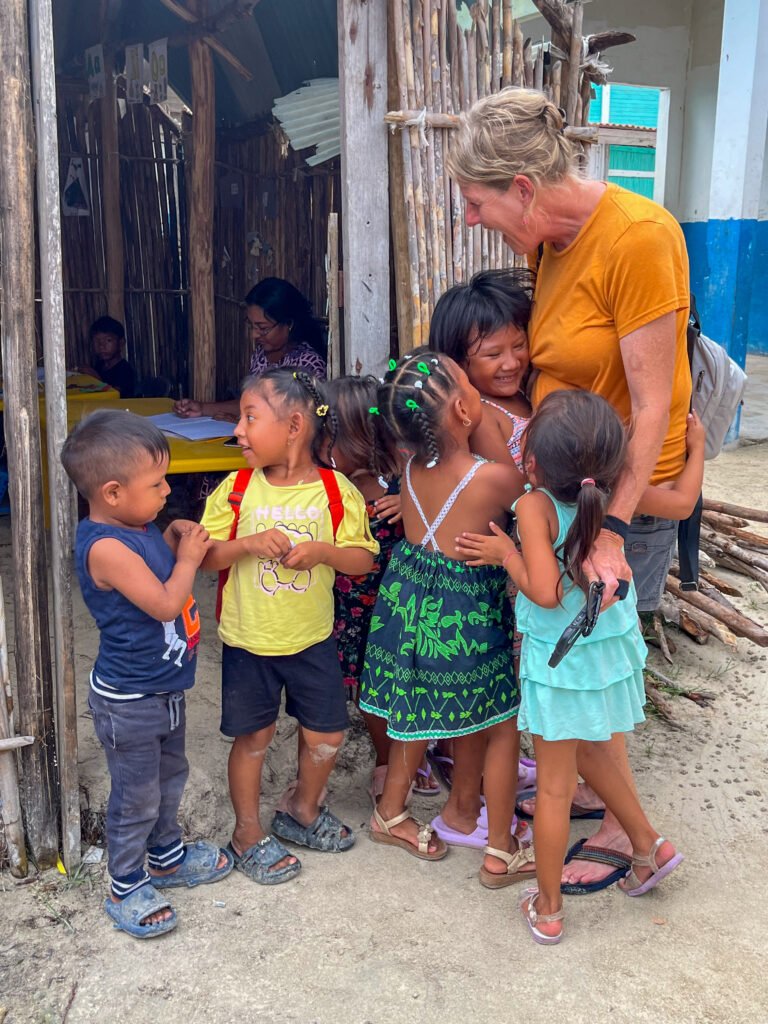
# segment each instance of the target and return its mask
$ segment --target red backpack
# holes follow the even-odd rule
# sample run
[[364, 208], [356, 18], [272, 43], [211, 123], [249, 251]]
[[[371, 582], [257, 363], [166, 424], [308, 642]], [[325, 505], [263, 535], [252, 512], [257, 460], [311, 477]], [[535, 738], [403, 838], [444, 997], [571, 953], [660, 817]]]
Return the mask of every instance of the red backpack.
[[[334, 541], [336, 540], [338, 529], [343, 519], [344, 511], [340, 489], [334, 471], [317, 467], [328, 498]], [[228, 498], [233, 511], [233, 519], [229, 536], [230, 541], [236, 539], [242, 501], [250, 481], [253, 471], [249, 468], [239, 470], [234, 481], [233, 489]], [[216, 607], [216, 621], [220, 620], [223, 590], [229, 575], [229, 568], [224, 568], [219, 573]]]

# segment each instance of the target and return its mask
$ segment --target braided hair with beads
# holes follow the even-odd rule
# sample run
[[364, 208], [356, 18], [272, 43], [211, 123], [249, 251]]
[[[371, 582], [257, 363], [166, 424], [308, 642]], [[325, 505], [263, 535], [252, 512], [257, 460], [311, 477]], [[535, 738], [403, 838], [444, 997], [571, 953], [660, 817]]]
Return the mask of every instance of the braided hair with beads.
[[437, 465], [443, 453], [439, 430], [440, 423], [447, 399], [456, 391], [457, 385], [446, 363], [447, 358], [425, 347], [413, 351], [399, 361], [390, 360], [389, 369], [378, 389], [378, 409], [388, 429], [396, 441], [403, 443], [414, 452], [415, 457], [429, 469]]
[[338, 429], [338, 421], [334, 410], [329, 405], [322, 393], [315, 378], [301, 370], [293, 370], [288, 367], [275, 367], [256, 377], [247, 377], [243, 383], [241, 391], [262, 391], [265, 385], [269, 385], [274, 395], [289, 409], [300, 408], [306, 413], [313, 428], [311, 448], [312, 457], [315, 462], [321, 462], [320, 451], [324, 437], [328, 437], [332, 445], [335, 441]]

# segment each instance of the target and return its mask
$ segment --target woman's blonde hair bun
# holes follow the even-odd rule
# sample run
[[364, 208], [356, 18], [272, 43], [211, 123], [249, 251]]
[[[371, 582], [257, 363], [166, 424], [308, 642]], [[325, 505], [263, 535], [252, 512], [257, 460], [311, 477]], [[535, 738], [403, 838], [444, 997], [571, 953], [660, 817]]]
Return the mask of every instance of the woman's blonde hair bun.
[[447, 159], [448, 172], [458, 181], [480, 184], [505, 191], [516, 175], [525, 175], [536, 184], [555, 184], [576, 170], [576, 154], [570, 141], [564, 134], [565, 121], [562, 111], [538, 91], [510, 87], [478, 100], [467, 112], [463, 113]]

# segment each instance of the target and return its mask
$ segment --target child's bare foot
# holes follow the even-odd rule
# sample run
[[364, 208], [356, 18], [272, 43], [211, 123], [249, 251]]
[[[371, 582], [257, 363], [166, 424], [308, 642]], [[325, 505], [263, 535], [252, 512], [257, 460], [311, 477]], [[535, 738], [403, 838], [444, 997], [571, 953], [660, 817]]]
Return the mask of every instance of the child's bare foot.
[[[169, 920], [173, 917], [173, 912], [170, 907], [141, 918], [138, 925], [147, 927], [156, 924]], [[124, 902], [113, 894], [110, 894], [111, 903], [118, 904]]]
[[623, 891], [631, 895], [641, 895], [653, 888], [676, 867], [684, 859], [682, 854], [678, 854], [672, 843], [659, 836], [652, 845], [648, 853], [638, 854], [633, 851], [632, 860], [632, 869], [626, 879], [621, 880], [617, 883]]
[[[578, 784], [571, 806], [575, 808], [580, 812], [588, 812], [604, 810], [605, 805], [587, 784], [582, 782]], [[523, 800], [518, 801], [517, 807], [530, 817], [534, 815], [536, 803], [536, 797], [530, 797]], [[578, 817], [578, 814], [571, 816]]]
[[[158, 870], [150, 867], [149, 870], [150, 875], [154, 878], [160, 878], [175, 874], [178, 870], [180, 865], [177, 864], [170, 868], [165, 870]], [[221, 852], [217, 861], [216, 866], [217, 870], [224, 868], [228, 862], [228, 858], [225, 853]]]
[[[400, 822], [385, 829], [381, 827], [374, 813], [370, 826], [372, 831], [397, 838], [405, 841], [418, 850], [421, 839], [420, 834], [425, 827], [413, 817], [407, 817]], [[432, 834], [427, 844], [427, 854], [434, 855], [446, 848], [444, 844]], [[384, 815], [379, 815], [385, 822], [392, 819], [386, 819]], [[396, 814], [391, 818], [398, 818]]]
[[[267, 838], [267, 834], [260, 829], [258, 831], [248, 832], [240, 831], [236, 829], [232, 836], [231, 845], [238, 857], [242, 857], [251, 847], [261, 842]], [[271, 865], [268, 869], [269, 873], [280, 871], [298, 864], [298, 859], [294, 856], [288, 855]]]
[[[532, 892], [529, 889], [529, 893], [521, 904], [521, 909], [536, 942], [558, 942], [563, 932], [562, 917], [562, 899], [557, 903], [547, 903], [540, 892]], [[548, 921], [544, 919], [552, 916], [560, 919]]]
[[[526, 856], [520, 858], [514, 869], [515, 873], [521, 873], [530, 874], [531, 878], [535, 877], [536, 868], [532, 850], [529, 844], [524, 844], [515, 836], [506, 852], [513, 853], [520, 851], [526, 851]], [[506, 875], [509, 870], [509, 865], [502, 860], [490, 854], [485, 854], [483, 862], [484, 869], [491, 874]]]

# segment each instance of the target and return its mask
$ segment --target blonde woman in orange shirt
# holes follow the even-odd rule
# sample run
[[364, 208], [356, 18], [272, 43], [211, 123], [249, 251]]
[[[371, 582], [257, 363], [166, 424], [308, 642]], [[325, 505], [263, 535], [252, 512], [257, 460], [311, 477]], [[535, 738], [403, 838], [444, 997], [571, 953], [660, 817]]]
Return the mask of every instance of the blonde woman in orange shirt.
[[[601, 394], [633, 428], [626, 465], [614, 491], [603, 527], [584, 566], [588, 577], [605, 581], [605, 607], [617, 599], [618, 582], [634, 576], [640, 611], [655, 609], [660, 599], [677, 535], [673, 521], [634, 514], [646, 485], [671, 486], [685, 463], [686, 423], [691, 387], [686, 346], [689, 293], [688, 261], [682, 231], [672, 216], [658, 204], [606, 182], [587, 179], [578, 171], [576, 151], [564, 132], [563, 113], [540, 92], [507, 88], [476, 103], [462, 118], [447, 164], [464, 194], [466, 223], [500, 231], [516, 254], [532, 254], [538, 271], [529, 336], [531, 362], [537, 371], [530, 396], [534, 409], [549, 392], [563, 388], [583, 388]], [[613, 816], [608, 812], [598, 832], [564, 870], [563, 881], [570, 892], [592, 892], [615, 873], [615, 864], [573, 862], [590, 859], [591, 848], [599, 847], [619, 857], [629, 851], [628, 840]], [[611, 743], [617, 768], [632, 782], [623, 736]], [[584, 763], [581, 774], [589, 775], [587, 744]]]

